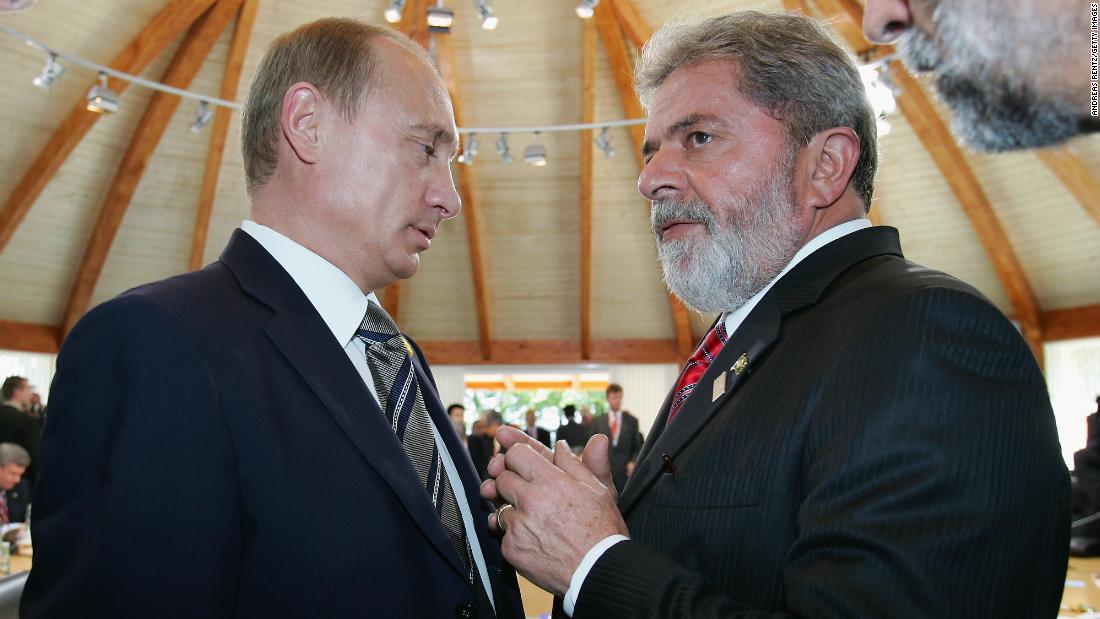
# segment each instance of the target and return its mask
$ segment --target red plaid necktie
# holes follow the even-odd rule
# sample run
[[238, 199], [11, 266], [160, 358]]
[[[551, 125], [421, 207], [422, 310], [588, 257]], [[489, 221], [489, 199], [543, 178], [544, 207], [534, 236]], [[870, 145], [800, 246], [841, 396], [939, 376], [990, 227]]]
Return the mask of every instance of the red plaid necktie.
[[671, 423], [681, 407], [691, 394], [713, 360], [718, 355], [727, 339], [724, 321], [720, 319], [714, 328], [709, 331], [699, 346], [688, 361], [676, 386], [666, 425]]

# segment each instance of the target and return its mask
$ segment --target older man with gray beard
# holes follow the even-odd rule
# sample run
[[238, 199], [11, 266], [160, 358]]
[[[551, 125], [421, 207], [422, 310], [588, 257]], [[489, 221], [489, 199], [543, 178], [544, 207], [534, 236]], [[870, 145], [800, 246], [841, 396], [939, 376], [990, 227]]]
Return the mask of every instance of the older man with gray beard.
[[864, 18], [865, 37], [877, 43], [896, 43], [904, 63], [915, 72], [933, 72], [936, 90], [953, 113], [953, 129], [964, 143], [983, 152], [1052, 146], [1078, 135], [1100, 131], [1100, 119], [1095, 110], [1090, 88], [1096, 83], [1091, 71], [1090, 27], [1095, 3], [1074, 0], [867, 0]]
[[812, 20], [794, 15], [749, 12], [662, 28], [645, 47], [635, 84], [648, 115], [640, 191], [653, 203], [652, 222], [664, 275], [670, 289], [698, 311], [721, 312], [669, 394], [620, 497], [609, 479], [606, 437], [594, 436], [579, 459], [561, 446], [551, 453], [518, 431], [503, 428], [496, 437], [508, 451], [492, 460], [482, 494], [500, 504], [489, 525], [501, 532], [504, 557], [528, 578], [563, 598], [561, 611], [576, 618], [759, 617], [1053, 617], [1058, 609], [1066, 563], [1069, 485], [1042, 376], [1023, 339], [1001, 313], [969, 285], [903, 259], [896, 230], [867, 222], [877, 160], [875, 122], [854, 63]]

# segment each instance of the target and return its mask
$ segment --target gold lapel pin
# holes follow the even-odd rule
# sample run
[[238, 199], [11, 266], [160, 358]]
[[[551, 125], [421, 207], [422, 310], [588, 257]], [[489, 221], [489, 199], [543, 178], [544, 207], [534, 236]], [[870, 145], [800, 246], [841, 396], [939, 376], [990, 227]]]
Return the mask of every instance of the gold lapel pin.
[[743, 353], [737, 360], [731, 368], [735, 375], [739, 376], [748, 367], [749, 359], [747, 353]]

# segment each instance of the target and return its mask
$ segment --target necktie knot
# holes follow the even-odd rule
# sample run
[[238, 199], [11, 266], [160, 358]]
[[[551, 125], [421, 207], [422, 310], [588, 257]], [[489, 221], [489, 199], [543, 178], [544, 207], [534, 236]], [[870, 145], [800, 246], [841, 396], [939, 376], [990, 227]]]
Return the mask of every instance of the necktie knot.
[[368, 302], [367, 310], [356, 333], [357, 336], [364, 340], [368, 347], [376, 344], [385, 343], [401, 335], [396, 324], [386, 311], [378, 303]]

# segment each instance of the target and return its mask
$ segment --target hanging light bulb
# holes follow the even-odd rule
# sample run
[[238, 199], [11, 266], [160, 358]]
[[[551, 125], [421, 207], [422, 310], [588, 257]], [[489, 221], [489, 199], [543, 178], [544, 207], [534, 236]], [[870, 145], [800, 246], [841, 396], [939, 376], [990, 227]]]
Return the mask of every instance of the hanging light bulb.
[[391, 0], [389, 5], [384, 12], [384, 17], [388, 23], [397, 23], [402, 20], [405, 0]]
[[198, 108], [195, 121], [191, 124], [190, 129], [191, 132], [197, 134], [201, 132], [210, 122], [213, 118], [214, 112], [210, 107], [207, 101], [201, 101]]
[[600, 133], [595, 140], [595, 145], [604, 152], [606, 158], [609, 159], [615, 156], [615, 151], [611, 143], [609, 132], [610, 127], [603, 127]]
[[539, 132], [535, 131], [534, 136], [535, 142], [527, 146], [524, 152], [524, 162], [533, 167], [543, 167], [547, 165], [547, 157], [545, 148], [538, 140]]
[[467, 139], [466, 145], [462, 153], [458, 158], [458, 162], [464, 164], [469, 165], [473, 164], [478, 153], [478, 145], [475, 133], [471, 133]]
[[583, 19], [589, 19], [593, 17], [595, 7], [599, 4], [599, 0], [581, 0], [580, 4], [576, 7], [575, 11], [578, 16]]
[[513, 162], [513, 156], [511, 155], [507, 139], [508, 134], [505, 132], [500, 134], [495, 144], [497, 153], [500, 158], [500, 161], [505, 164], [509, 164]]
[[454, 11], [443, 5], [442, 0], [438, 4], [427, 9], [427, 24], [430, 32], [449, 33], [454, 21]]
[[499, 21], [489, 5], [487, 0], [475, 0], [475, 8], [478, 13], [483, 29], [488, 30], [494, 30], [497, 26]]
[[109, 88], [108, 83], [108, 77], [106, 72], [101, 71], [99, 74], [99, 82], [90, 89], [87, 95], [87, 110], [101, 114], [117, 112], [119, 105], [119, 95]]
[[56, 81], [62, 76], [65, 71], [65, 67], [58, 61], [56, 53], [50, 52], [45, 65], [42, 70], [41, 74], [33, 79], [32, 82], [35, 86], [48, 91]]

